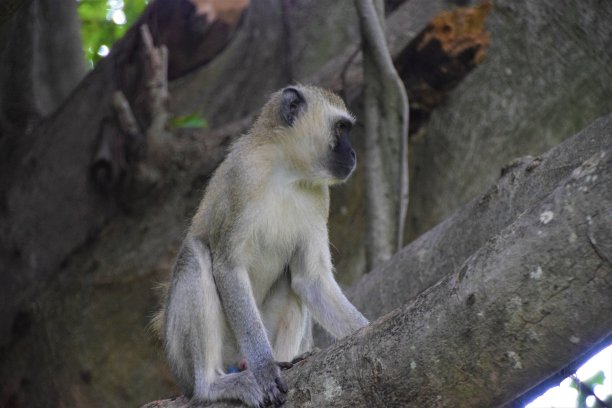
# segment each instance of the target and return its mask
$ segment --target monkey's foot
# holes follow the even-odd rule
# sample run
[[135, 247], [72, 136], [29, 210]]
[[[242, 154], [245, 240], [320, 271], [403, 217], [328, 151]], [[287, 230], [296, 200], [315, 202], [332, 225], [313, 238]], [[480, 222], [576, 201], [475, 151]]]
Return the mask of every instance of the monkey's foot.
[[263, 406], [272, 405], [279, 407], [285, 402], [288, 388], [281, 376], [279, 368], [274, 361], [270, 361], [259, 366], [251, 369], [264, 395]]
[[291, 362], [276, 362], [277, 366], [283, 371], [287, 370], [292, 368], [294, 364]]

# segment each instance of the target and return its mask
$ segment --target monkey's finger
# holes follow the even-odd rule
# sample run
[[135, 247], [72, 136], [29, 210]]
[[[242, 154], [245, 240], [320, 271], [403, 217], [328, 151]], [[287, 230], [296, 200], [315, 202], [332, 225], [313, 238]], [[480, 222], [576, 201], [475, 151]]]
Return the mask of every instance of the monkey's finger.
[[277, 387], [284, 393], [288, 392], [288, 388], [285, 382], [282, 378], [279, 377], [275, 379], [275, 380]]
[[287, 370], [293, 367], [294, 364], [291, 362], [276, 362], [277, 366], [282, 370]]
[[284, 393], [280, 393], [276, 401], [276, 406], [279, 407], [283, 405], [286, 401], [286, 396]]
[[319, 352], [321, 350], [317, 347], [315, 347], [311, 350], [303, 353], [295, 357], [291, 362], [291, 363], [295, 365], [297, 363], [307, 359], [312, 356]]
[[273, 388], [272, 386], [271, 392], [273, 396], [273, 401], [275, 406], [280, 406], [286, 401], [286, 397], [284, 393], [279, 388], [274, 386]]

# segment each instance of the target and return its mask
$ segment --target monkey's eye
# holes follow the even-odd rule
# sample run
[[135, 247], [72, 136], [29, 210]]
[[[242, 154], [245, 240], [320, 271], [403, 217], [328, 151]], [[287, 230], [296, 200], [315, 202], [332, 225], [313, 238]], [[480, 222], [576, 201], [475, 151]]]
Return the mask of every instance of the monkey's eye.
[[335, 123], [335, 132], [337, 136], [341, 135], [350, 131], [352, 126], [352, 125], [349, 121], [345, 120], [339, 120], [339, 121]]

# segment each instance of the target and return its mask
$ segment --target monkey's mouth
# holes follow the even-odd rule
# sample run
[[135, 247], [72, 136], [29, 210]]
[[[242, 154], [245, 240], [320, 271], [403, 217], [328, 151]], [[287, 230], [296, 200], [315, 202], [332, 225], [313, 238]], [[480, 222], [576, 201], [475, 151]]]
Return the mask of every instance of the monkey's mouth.
[[346, 181], [352, 174], [356, 167], [356, 158], [351, 160], [342, 161], [334, 160], [331, 164], [330, 169], [333, 177], [340, 181]]

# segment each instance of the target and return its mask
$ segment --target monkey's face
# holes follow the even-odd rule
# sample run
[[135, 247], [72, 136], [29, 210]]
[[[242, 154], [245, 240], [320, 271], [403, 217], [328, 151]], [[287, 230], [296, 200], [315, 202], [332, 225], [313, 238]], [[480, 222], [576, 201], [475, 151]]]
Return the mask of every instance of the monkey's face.
[[349, 139], [349, 135], [353, 125], [353, 122], [343, 117], [334, 120], [332, 134], [333, 142], [328, 160], [328, 167], [332, 176], [340, 181], [345, 181], [352, 173], [356, 166], [356, 154], [351, 145]]
[[293, 86], [284, 89], [281, 94], [280, 111], [280, 116], [284, 126], [289, 129], [291, 159], [295, 166], [300, 169], [305, 178], [315, 182], [320, 181], [333, 184], [345, 181], [352, 173], [356, 166], [356, 155], [350, 143], [349, 136], [355, 119], [346, 109], [345, 105], [337, 95], [319, 88], [303, 86]]

